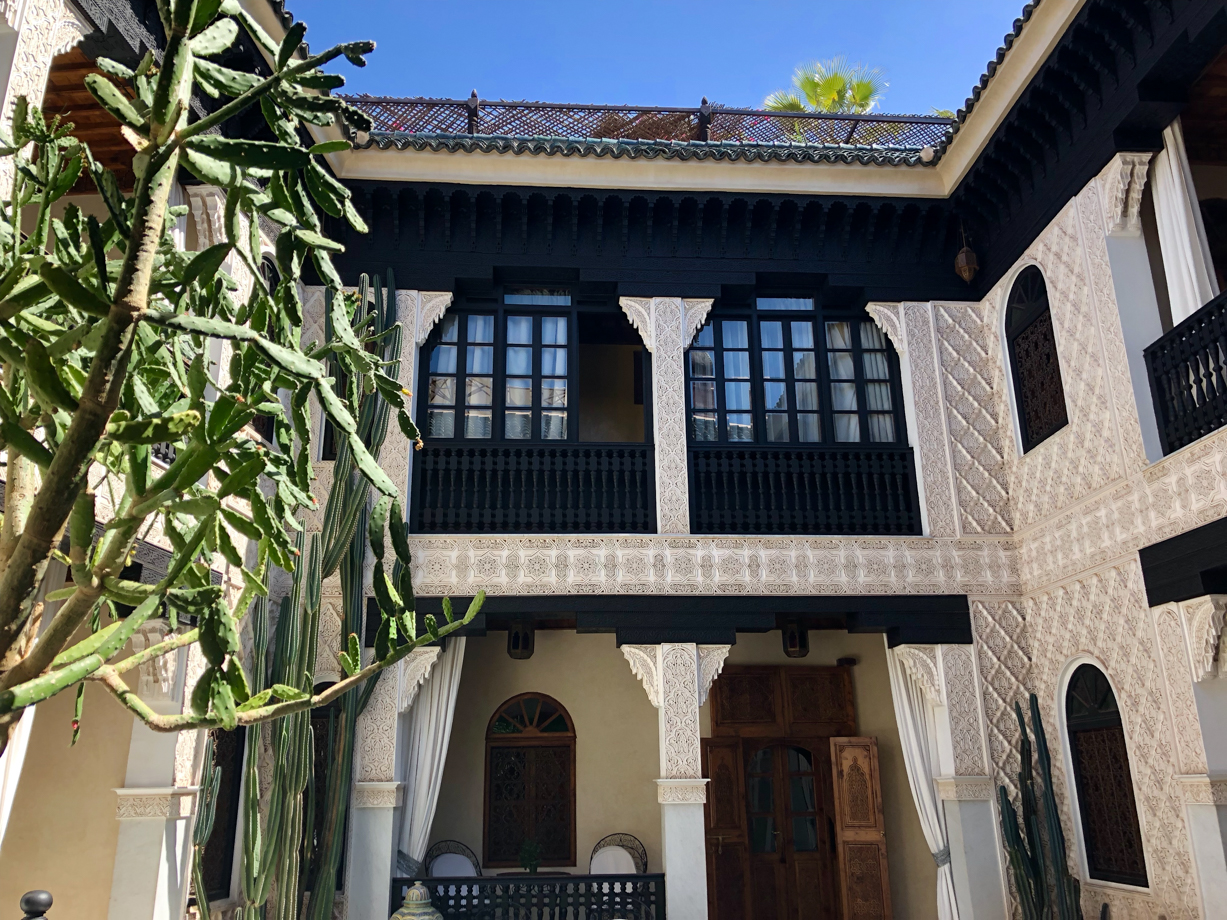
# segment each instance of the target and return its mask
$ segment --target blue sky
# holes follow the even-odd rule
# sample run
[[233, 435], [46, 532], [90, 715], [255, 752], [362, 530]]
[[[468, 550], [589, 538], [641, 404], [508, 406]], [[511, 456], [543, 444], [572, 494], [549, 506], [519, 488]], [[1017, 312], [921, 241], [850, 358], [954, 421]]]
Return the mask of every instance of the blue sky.
[[340, 40], [373, 38], [378, 46], [365, 70], [339, 66], [349, 81], [345, 91], [400, 96], [466, 97], [475, 87], [482, 98], [649, 105], [698, 105], [703, 96], [732, 107], [758, 106], [771, 91], [787, 87], [798, 63], [840, 55], [883, 69], [890, 84], [880, 109], [887, 112], [924, 113], [933, 108], [960, 108], [1022, 8], [1023, 0], [721, 0], [337, 0], [288, 0], [291, 11], [309, 24], [307, 39], [316, 50]]

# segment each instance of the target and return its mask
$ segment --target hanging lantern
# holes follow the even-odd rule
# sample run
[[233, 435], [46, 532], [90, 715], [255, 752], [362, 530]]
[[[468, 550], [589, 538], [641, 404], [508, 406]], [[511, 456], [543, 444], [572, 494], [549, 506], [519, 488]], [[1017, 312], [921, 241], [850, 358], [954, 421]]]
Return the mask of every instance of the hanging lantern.
[[966, 283], [970, 284], [978, 270], [978, 261], [975, 253], [966, 243], [956, 256], [955, 263], [955, 271]]
[[432, 906], [429, 892], [421, 881], [416, 881], [407, 892], [402, 906], [392, 915], [391, 920], [443, 920], [441, 913]]

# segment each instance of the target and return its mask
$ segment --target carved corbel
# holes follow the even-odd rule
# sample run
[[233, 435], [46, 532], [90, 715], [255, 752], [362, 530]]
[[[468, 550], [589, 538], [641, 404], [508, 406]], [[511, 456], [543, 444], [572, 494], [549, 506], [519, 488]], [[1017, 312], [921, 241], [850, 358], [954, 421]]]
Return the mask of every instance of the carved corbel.
[[398, 711], [404, 713], [411, 707], [420, 688], [428, 678], [441, 653], [439, 646], [430, 646], [415, 650], [398, 663]]
[[1109, 236], [1135, 237], [1141, 234], [1140, 206], [1152, 154], [1148, 152], [1123, 152], [1116, 154], [1103, 173], [1103, 203]]
[[699, 705], [701, 706], [706, 702], [712, 684], [721, 671], [731, 650], [731, 645], [700, 645], [698, 649], [699, 675]]
[[[148, 702], [180, 702], [182, 696], [178, 673], [181, 654], [179, 650], [150, 660], [138, 666], [138, 694]], [[132, 651], [138, 654], [163, 641], [170, 631], [166, 621], [159, 619], [145, 621], [131, 637]]]
[[871, 318], [892, 343], [897, 354], [901, 357], [906, 353], [906, 344], [904, 340], [900, 318], [901, 304], [868, 303], [866, 309]]
[[926, 698], [935, 706], [944, 705], [944, 698], [937, 662], [937, 648], [933, 646], [923, 646], [903, 645], [893, 649], [896, 658], [905, 672], [922, 690]]
[[1197, 682], [1208, 678], [1220, 676], [1224, 670], [1220, 652], [1221, 640], [1227, 607], [1227, 595], [1207, 595], [1180, 602], [1178, 605], [1188, 647], [1193, 681]]
[[651, 298], [643, 298], [621, 297], [620, 302], [623, 311], [629, 321], [642, 338], [646, 349], [650, 353], [655, 353], [655, 340], [653, 318], [653, 302]]
[[709, 314], [714, 301], [710, 299], [683, 299], [684, 308], [682, 344], [684, 349], [689, 346], [695, 335], [705, 322]]
[[652, 705], [659, 710], [661, 704], [659, 659], [660, 645], [622, 645], [621, 649], [633, 673], [642, 683]]
[[439, 292], [421, 291], [416, 293], [415, 340], [419, 346], [423, 345], [433, 328], [442, 317], [453, 301], [453, 292]]

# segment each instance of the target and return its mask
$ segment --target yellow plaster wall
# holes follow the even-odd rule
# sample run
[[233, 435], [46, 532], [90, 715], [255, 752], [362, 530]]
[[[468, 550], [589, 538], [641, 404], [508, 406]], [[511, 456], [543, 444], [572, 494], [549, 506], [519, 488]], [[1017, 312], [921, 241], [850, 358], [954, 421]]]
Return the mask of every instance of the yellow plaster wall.
[[[860, 659], [852, 673], [859, 734], [877, 738], [894, 920], [936, 920], [936, 868], [924, 839], [906, 775], [891, 694], [883, 637], [878, 634], [851, 634], [840, 631], [810, 631], [810, 655], [801, 659], [789, 659], [784, 655], [779, 631], [761, 634], [739, 634], [726, 663], [746, 665], [834, 665], [839, 657], [853, 656]], [[710, 734], [710, 708], [705, 704], [701, 713], [701, 731], [706, 736]]]
[[532, 690], [556, 698], [572, 716], [576, 729], [576, 805], [577, 871], [587, 872], [592, 847], [603, 836], [620, 831], [637, 836], [647, 848], [650, 872], [661, 872], [660, 815], [654, 780], [659, 777], [657, 713], [617, 647], [613, 634], [579, 634], [562, 630], [537, 630], [534, 657], [524, 661], [511, 660], [506, 653], [506, 632], [492, 632], [488, 637], [468, 639], [442, 788], [430, 840], [457, 839], [482, 856], [485, 732], [489, 720], [503, 700]]
[[75, 691], [66, 691], [37, 706], [28, 750], [7, 829], [0, 851], [0, 910], [16, 916], [18, 900], [26, 890], [48, 889], [55, 899], [52, 915], [80, 920], [106, 920], [118, 832], [115, 788], [123, 787], [133, 719], [105, 690], [91, 683], [86, 687], [81, 735], [76, 747], [69, 748]]

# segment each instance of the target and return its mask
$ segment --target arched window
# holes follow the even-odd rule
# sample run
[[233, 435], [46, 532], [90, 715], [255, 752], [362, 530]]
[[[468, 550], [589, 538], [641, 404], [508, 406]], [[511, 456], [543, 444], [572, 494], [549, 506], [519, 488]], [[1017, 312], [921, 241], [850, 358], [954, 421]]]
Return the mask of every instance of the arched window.
[[501, 705], [492, 718], [487, 729], [484, 848], [484, 864], [493, 867], [518, 867], [523, 854], [534, 849], [542, 866], [568, 866], [576, 864], [575, 807], [575, 730], [570, 716], [558, 702], [540, 693], [519, 694]]
[[1068, 419], [1046, 286], [1042, 273], [1036, 266], [1029, 266], [1019, 274], [1010, 293], [1006, 316], [1006, 335], [1017, 403], [1023, 450], [1027, 451], [1041, 443], [1068, 423]]
[[1140, 886], [1148, 885], [1142, 842], [1124, 733], [1117, 701], [1106, 676], [1096, 666], [1085, 664], [1078, 667], [1072, 676], [1066, 695], [1066, 719], [1089, 875], [1094, 879]]

